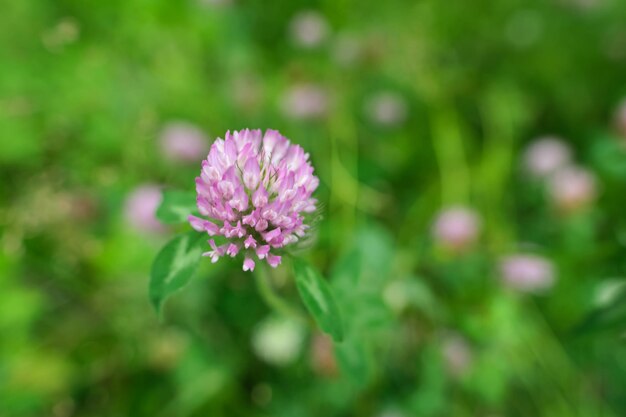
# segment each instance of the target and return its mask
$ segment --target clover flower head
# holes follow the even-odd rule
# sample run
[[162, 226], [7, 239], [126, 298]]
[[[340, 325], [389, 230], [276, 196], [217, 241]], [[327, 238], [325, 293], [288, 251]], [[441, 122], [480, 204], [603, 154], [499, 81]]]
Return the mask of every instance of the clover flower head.
[[215, 262], [222, 256], [234, 257], [243, 253], [243, 271], [254, 270], [257, 260], [264, 260], [273, 268], [281, 263], [280, 249], [304, 237], [309, 226], [305, 222], [305, 214], [315, 212], [317, 201], [311, 196], [320, 183], [309, 161], [309, 156], [300, 146], [292, 144], [277, 131], [268, 129], [264, 134], [259, 130], [247, 130], [227, 132], [224, 139], [218, 138], [213, 144], [206, 160], [202, 162], [201, 175], [196, 178], [197, 206], [202, 218], [191, 215], [188, 220], [195, 230], [208, 233], [209, 237], [225, 237], [226, 243], [218, 245], [213, 238], [208, 241], [211, 250], [203, 254]]
[[178, 121], [171, 122], [164, 127], [159, 137], [162, 154], [168, 159], [179, 162], [197, 162], [205, 155], [208, 149], [208, 140], [205, 134], [198, 128], [192, 124], [185, 122]]
[[292, 42], [296, 45], [303, 48], [314, 48], [320, 46], [330, 36], [330, 27], [324, 15], [314, 10], [306, 10], [298, 13], [294, 16], [290, 24], [289, 29]]
[[560, 138], [549, 136], [545, 136], [537, 139], [529, 145], [525, 152], [524, 159], [525, 166], [528, 172], [535, 177], [544, 179], [548, 178], [556, 171], [570, 164], [572, 153], [570, 147]]
[[453, 206], [441, 211], [433, 224], [432, 233], [436, 241], [441, 245], [452, 249], [459, 250], [465, 249], [477, 240], [481, 227], [481, 220], [475, 211], [469, 208], [461, 206]]
[[552, 199], [560, 210], [568, 212], [574, 212], [591, 204], [597, 196], [598, 192], [598, 187], [595, 175], [590, 171], [581, 167], [570, 167], [556, 172], [550, 180], [548, 190]]
[[309, 83], [304, 83], [295, 85], [286, 90], [281, 99], [281, 111], [288, 117], [295, 120], [304, 120], [309, 121], [321, 119], [328, 113], [329, 105], [329, 97], [327, 91], [320, 85]]
[[365, 111], [369, 119], [376, 124], [381, 126], [390, 127], [401, 125], [407, 119], [408, 113], [408, 105], [405, 99], [400, 95], [391, 91], [382, 91], [372, 96], [365, 104]]
[[505, 284], [511, 288], [522, 292], [539, 293], [547, 291], [554, 285], [555, 279], [555, 269], [552, 263], [547, 259], [536, 255], [517, 254], [504, 257], [500, 263], [500, 274]]
[[127, 197], [124, 206], [124, 216], [128, 224], [137, 231], [145, 233], [156, 233], [163, 232], [165, 229], [162, 223], [156, 217], [156, 211], [162, 200], [162, 193], [160, 189], [157, 185], [147, 184], [135, 188]]

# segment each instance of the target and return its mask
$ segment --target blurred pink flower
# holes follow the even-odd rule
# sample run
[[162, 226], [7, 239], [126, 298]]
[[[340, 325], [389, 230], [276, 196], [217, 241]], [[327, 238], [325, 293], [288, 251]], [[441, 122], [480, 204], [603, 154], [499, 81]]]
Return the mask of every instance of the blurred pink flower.
[[408, 113], [408, 106], [405, 99], [400, 95], [394, 92], [384, 91], [386, 92], [379, 92], [368, 99], [365, 105], [365, 111], [370, 120], [377, 124], [390, 127], [402, 124], [406, 120]]
[[571, 160], [571, 148], [558, 137], [547, 136], [537, 139], [528, 146], [524, 155], [524, 163], [528, 172], [534, 176], [540, 178], [546, 178], [561, 168], [568, 165]]
[[449, 374], [456, 378], [464, 376], [469, 370], [473, 361], [473, 356], [471, 348], [465, 339], [457, 333], [451, 333], [444, 336], [442, 343], [442, 354], [446, 368]]
[[568, 167], [559, 171], [552, 176], [549, 183], [549, 193], [556, 206], [565, 211], [574, 211], [587, 206], [594, 201], [597, 195], [597, 185], [595, 177], [591, 172], [583, 168], [577, 167]]
[[300, 146], [292, 144], [277, 131], [268, 129], [263, 136], [262, 130], [247, 130], [227, 132], [224, 140], [219, 138], [213, 144], [207, 159], [202, 162], [201, 175], [196, 178], [197, 202], [199, 212], [212, 220], [190, 216], [189, 221], [193, 228], [212, 236], [223, 236], [228, 241], [218, 247], [213, 239], [208, 240], [212, 250], [203, 254], [215, 262], [224, 255], [233, 257], [241, 252], [244, 256], [243, 269], [252, 271], [255, 267], [255, 259], [264, 260], [273, 268], [281, 264], [281, 256], [276, 254], [276, 250], [295, 242], [305, 235], [308, 226], [304, 224], [305, 214], [316, 210], [316, 200], [311, 197], [319, 182], [309, 161], [309, 156]]
[[476, 241], [480, 232], [481, 226], [481, 221], [476, 213], [468, 208], [459, 206], [448, 208], [440, 212], [435, 221], [432, 230], [433, 237], [442, 246], [457, 250], [465, 249]]
[[165, 230], [164, 226], [160, 223], [156, 217], [156, 210], [160, 204], [162, 199], [162, 193], [159, 187], [155, 185], [144, 185], [135, 189], [127, 196], [124, 208], [124, 216], [129, 225], [140, 232], [152, 233], [161, 232]]
[[289, 31], [292, 42], [298, 46], [306, 48], [313, 48], [318, 46], [325, 42], [330, 33], [330, 28], [326, 19], [321, 13], [313, 10], [298, 12], [292, 19], [289, 26]]
[[545, 292], [553, 286], [555, 281], [555, 272], [553, 264], [548, 260], [542, 257], [536, 255], [516, 254], [502, 258], [499, 265], [501, 277], [506, 285], [513, 289], [524, 292], [537, 293]]
[[308, 120], [322, 118], [327, 112], [329, 99], [326, 91], [318, 85], [312, 84], [301, 84], [292, 87], [286, 91], [281, 100], [281, 107], [284, 114], [289, 117], [296, 119]]
[[209, 149], [207, 137], [198, 127], [186, 122], [178, 121], [169, 123], [164, 127], [160, 135], [160, 144], [163, 155], [168, 159], [181, 162], [196, 162], [205, 157]]

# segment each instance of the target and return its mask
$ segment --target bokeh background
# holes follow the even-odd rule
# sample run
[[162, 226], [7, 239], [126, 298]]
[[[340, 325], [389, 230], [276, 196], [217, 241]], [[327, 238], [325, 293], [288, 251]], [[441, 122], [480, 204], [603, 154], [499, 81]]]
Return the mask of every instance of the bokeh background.
[[[436, 416], [515, 417], [626, 416], [625, 276], [626, 105], [626, 3], [620, 0], [381, 1], [145, 0], [9, 0], [2, 3], [0, 39], [0, 416], [300, 416]], [[312, 248], [303, 253], [331, 281], [347, 325], [347, 340], [335, 345], [315, 328], [269, 309], [239, 261], [204, 262], [192, 282], [168, 301], [162, 322], [149, 304], [148, 284], [151, 261], [168, 239], [189, 226], [164, 226], [154, 216], [164, 189], [193, 191], [200, 164], [213, 139], [244, 127], [276, 129], [309, 151], [321, 182], [317, 195], [323, 208]], [[279, 296], [301, 309], [288, 264], [271, 275]]]

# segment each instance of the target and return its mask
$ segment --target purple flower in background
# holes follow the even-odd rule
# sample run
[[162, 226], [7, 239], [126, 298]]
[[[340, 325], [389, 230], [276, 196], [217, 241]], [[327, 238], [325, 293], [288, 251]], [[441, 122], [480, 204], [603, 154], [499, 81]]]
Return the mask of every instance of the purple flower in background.
[[160, 135], [160, 144], [163, 155], [168, 159], [181, 162], [196, 162], [205, 157], [208, 151], [208, 139], [202, 131], [192, 124], [185, 122], [171, 122], [165, 126]]
[[227, 239], [225, 244], [217, 245], [213, 238], [209, 240], [211, 251], [204, 253], [214, 262], [226, 255], [233, 257], [240, 253], [244, 255], [243, 270], [255, 270], [255, 260], [265, 260], [272, 268], [281, 264], [281, 256], [275, 254], [277, 250], [302, 238], [309, 227], [304, 223], [304, 214], [316, 211], [316, 200], [310, 197], [320, 183], [309, 161], [309, 156], [300, 146], [292, 144], [277, 131], [268, 129], [264, 135], [261, 130], [247, 130], [227, 132], [224, 139], [218, 138], [213, 144], [206, 160], [202, 162], [201, 175], [196, 178], [197, 202], [199, 212], [210, 220], [190, 216], [189, 221], [194, 229], [207, 232], [211, 236], [221, 236]]
[[124, 208], [124, 215], [130, 226], [141, 232], [153, 233], [164, 231], [164, 226], [160, 223], [156, 217], [156, 210], [160, 204], [162, 199], [162, 193], [159, 187], [155, 185], [143, 185], [133, 190], [127, 197]]
[[556, 137], [547, 136], [538, 139], [531, 143], [526, 150], [524, 157], [524, 163], [527, 171], [536, 177], [541, 178], [546, 178], [561, 168], [568, 165], [571, 160], [571, 150], [568, 145], [560, 139]]
[[597, 185], [595, 177], [591, 172], [583, 168], [577, 167], [569, 167], [555, 173], [550, 180], [548, 189], [550, 196], [556, 205], [563, 211], [574, 211], [587, 206], [597, 197]]
[[432, 230], [433, 237], [441, 245], [456, 250], [461, 250], [474, 243], [477, 239], [481, 226], [481, 222], [477, 214], [472, 210], [467, 207], [453, 207], [443, 210], [438, 216], [434, 223]]
[[318, 85], [312, 84], [301, 84], [292, 87], [286, 91], [281, 100], [281, 108], [284, 114], [289, 117], [295, 119], [309, 120], [316, 119], [323, 117], [327, 113], [329, 99], [326, 91]]
[[374, 123], [388, 127], [400, 125], [406, 120], [408, 112], [408, 106], [405, 99], [399, 94], [392, 92], [380, 92], [371, 97], [365, 104], [365, 110], [367, 115]]
[[318, 46], [324, 42], [328, 37], [330, 33], [330, 29], [326, 19], [322, 14], [316, 11], [311, 10], [300, 12], [293, 17], [290, 23], [289, 30], [292, 42], [298, 46], [306, 48], [313, 48]]
[[555, 277], [555, 272], [553, 264], [548, 260], [542, 257], [534, 255], [517, 254], [504, 257], [500, 262], [500, 273], [503, 280], [509, 287], [522, 292], [540, 293], [548, 290], [554, 285]]

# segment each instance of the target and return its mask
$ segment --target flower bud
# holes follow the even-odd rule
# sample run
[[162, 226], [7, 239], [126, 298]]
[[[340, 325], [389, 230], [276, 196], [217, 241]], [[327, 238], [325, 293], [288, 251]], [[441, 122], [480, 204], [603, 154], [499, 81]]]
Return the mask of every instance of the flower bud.
[[138, 231], [148, 233], [164, 232], [164, 226], [160, 223], [156, 217], [156, 211], [162, 200], [162, 193], [158, 186], [152, 185], [143, 185], [133, 190], [127, 197], [124, 207], [124, 216], [129, 225]]
[[300, 12], [293, 17], [289, 27], [289, 31], [292, 42], [297, 46], [304, 48], [314, 48], [319, 46], [326, 41], [330, 33], [330, 28], [325, 16], [316, 11], [311, 10]]
[[365, 113], [372, 122], [381, 126], [390, 127], [394, 127], [400, 125], [405, 122], [408, 114], [408, 106], [405, 99], [400, 95], [394, 92], [384, 91], [376, 94], [369, 98], [365, 105]]
[[477, 241], [481, 226], [481, 222], [477, 214], [469, 208], [459, 206], [445, 209], [440, 213], [435, 221], [432, 229], [432, 233], [435, 240], [440, 246], [458, 251], [464, 250]]
[[597, 188], [595, 176], [589, 171], [583, 168], [577, 167], [571, 167], [558, 171], [550, 180], [548, 190], [550, 197], [557, 207], [563, 211], [568, 212], [576, 211], [589, 205], [594, 201], [597, 196]]
[[568, 165], [571, 160], [571, 148], [559, 138], [550, 136], [537, 139], [528, 146], [524, 155], [524, 164], [527, 171], [535, 177], [545, 179], [558, 170]]
[[515, 254], [503, 258], [500, 262], [499, 268], [501, 277], [506, 286], [518, 291], [533, 293], [540, 293], [545, 292], [553, 286], [555, 281], [555, 271], [552, 262], [542, 257], [535, 255]]
[[159, 140], [162, 154], [168, 159], [179, 162], [196, 162], [201, 160], [209, 152], [208, 139], [202, 131], [190, 123], [182, 122], [171, 122], [164, 127]]

